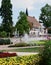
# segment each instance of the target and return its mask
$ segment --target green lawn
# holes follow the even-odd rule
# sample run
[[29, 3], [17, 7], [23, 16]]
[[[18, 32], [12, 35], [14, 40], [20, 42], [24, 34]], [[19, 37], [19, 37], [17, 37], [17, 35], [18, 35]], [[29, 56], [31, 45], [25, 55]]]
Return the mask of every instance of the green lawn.
[[13, 52], [38, 52], [42, 50], [42, 48], [40, 47], [35, 47], [33, 48], [23, 48], [15, 49], [7, 50], [3, 50], [1, 51]]

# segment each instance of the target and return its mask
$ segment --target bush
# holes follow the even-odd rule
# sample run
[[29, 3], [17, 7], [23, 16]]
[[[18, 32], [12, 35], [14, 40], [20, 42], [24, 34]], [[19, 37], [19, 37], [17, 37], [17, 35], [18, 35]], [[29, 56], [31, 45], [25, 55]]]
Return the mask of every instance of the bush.
[[29, 44], [22, 42], [24, 43], [18, 43], [14, 45], [10, 45], [9, 47], [22, 47], [31, 46]]
[[8, 44], [6, 45], [11, 44], [13, 43], [9, 40], [11, 39], [0, 39], [0, 45], [5, 45]]
[[40, 53], [40, 58], [39, 65], [51, 65], [51, 41], [49, 40], [45, 45], [44, 50], [43, 48], [42, 54], [40, 51], [41, 55]]

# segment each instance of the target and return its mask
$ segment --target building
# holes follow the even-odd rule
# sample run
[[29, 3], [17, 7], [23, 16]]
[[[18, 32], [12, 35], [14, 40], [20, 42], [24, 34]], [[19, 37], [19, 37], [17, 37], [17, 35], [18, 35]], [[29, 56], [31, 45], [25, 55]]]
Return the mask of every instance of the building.
[[30, 29], [35, 29], [36, 28], [37, 29], [41, 26], [39, 22], [34, 18], [36, 17], [27, 16], [27, 19], [29, 23], [30, 27]]
[[27, 20], [28, 20], [30, 26], [30, 30], [29, 35], [32, 36], [38, 36], [47, 34], [47, 31], [43, 25], [43, 23], [39, 23], [35, 17], [27, 16]]

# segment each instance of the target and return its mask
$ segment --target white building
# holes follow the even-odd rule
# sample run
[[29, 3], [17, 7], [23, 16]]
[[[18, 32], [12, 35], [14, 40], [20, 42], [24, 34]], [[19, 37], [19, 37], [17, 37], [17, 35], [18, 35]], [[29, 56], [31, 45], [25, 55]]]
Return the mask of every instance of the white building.
[[31, 36], [35, 36], [46, 35], [47, 33], [47, 29], [45, 29], [45, 26], [44, 28], [43, 23], [39, 23], [35, 18], [36, 17], [27, 16], [27, 20], [28, 20], [30, 26], [30, 30], [29, 35]]

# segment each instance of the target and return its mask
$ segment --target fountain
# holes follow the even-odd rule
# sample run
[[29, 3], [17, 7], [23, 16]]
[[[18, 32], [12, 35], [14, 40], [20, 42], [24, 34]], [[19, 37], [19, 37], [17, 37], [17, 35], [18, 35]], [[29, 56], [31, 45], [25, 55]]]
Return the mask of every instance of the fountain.
[[28, 41], [29, 38], [28, 34], [25, 33], [23, 39], [25, 40], [23, 41]]

